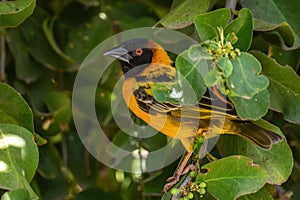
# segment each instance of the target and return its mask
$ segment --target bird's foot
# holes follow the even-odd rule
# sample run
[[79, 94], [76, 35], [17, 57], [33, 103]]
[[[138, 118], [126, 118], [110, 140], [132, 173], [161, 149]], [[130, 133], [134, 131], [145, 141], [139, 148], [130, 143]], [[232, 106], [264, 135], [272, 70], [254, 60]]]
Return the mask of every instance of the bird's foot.
[[165, 193], [175, 185], [176, 185], [180, 178], [180, 176], [185, 174], [192, 170], [196, 170], [196, 166], [192, 164], [188, 165], [187, 167], [183, 168], [178, 168], [175, 173], [174, 176], [168, 178], [167, 181], [168, 182], [170, 183], [165, 184], [164, 189], [163, 187], [163, 192]]

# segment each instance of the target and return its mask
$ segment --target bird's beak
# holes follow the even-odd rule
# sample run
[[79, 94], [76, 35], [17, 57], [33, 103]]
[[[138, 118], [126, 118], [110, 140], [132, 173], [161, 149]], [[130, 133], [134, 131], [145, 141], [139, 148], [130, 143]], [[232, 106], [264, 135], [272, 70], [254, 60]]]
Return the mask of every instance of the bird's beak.
[[117, 47], [112, 49], [108, 51], [103, 54], [105, 56], [109, 56], [125, 62], [130, 63], [130, 60], [133, 59], [131, 55], [129, 54], [128, 49], [127, 51], [124, 47], [120, 46], [121, 47]]

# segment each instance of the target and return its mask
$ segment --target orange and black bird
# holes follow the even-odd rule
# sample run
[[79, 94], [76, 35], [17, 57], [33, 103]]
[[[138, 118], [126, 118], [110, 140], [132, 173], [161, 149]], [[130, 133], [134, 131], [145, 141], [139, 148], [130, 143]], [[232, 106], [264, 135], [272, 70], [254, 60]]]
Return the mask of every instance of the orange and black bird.
[[[167, 84], [174, 83], [176, 74], [176, 67], [162, 46], [151, 40], [141, 38], [126, 41], [119, 46], [107, 51], [104, 55], [118, 59], [120, 63], [125, 79], [122, 86], [122, 95], [127, 106], [136, 116], [162, 133], [170, 137], [180, 139], [187, 150], [187, 157], [183, 163], [187, 162], [189, 157], [192, 153], [191, 145], [193, 140], [197, 134], [201, 134], [205, 137], [205, 133], [209, 131], [218, 134], [231, 134], [238, 135], [246, 139], [264, 149], [270, 149], [273, 143], [279, 142], [282, 138], [280, 135], [266, 130], [251, 123], [251, 121], [243, 121], [236, 115], [233, 109], [216, 108], [212, 109], [209, 104], [209, 97], [203, 98], [197, 105], [181, 105], [168, 102], [159, 102], [153, 97], [151, 87], [156, 84]], [[183, 166], [175, 174], [175, 176], [171, 183], [166, 185], [164, 191], [168, 190], [177, 180], [183, 170]], [[226, 101], [230, 108], [232, 106], [230, 102]]]

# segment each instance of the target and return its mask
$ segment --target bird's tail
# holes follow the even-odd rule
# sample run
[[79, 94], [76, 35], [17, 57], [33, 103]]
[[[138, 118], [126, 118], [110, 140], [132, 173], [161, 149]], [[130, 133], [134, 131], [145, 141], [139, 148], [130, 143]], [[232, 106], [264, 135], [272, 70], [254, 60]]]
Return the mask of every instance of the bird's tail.
[[273, 146], [271, 145], [279, 142], [282, 140], [282, 136], [281, 136], [278, 134], [265, 129], [254, 124], [250, 122], [241, 122], [237, 121], [239, 122], [233, 122], [237, 128], [236, 131], [238, 131], [238, 135], [239, 135], [254, 144], [264, 149], [269, 149]]

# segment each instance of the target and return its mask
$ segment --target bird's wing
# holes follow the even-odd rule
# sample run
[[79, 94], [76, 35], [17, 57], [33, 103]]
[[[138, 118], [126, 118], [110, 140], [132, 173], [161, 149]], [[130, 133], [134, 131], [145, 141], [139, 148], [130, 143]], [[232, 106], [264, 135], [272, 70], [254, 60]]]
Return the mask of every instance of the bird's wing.
[[182, 105], [174, 103], [168, 102], [159, 102], [153, 97], [151, 93], [151, 89], [140, 86], [135, 90], [134, 94], [140, 108], [146, 112], [155, 114], [155, 112], [161, 113], [165, 113], [176, 118], [197, 119], [209, 119], [213, 117], [224, 117], [238, 120], [238, 118], [235, 114], [233, 108], [227, 105], [223, 102], [220, 103], [218, 99], [214, 97], [213, 98], [205, 96], [203, 96], [199, 104], [193, 105]]

